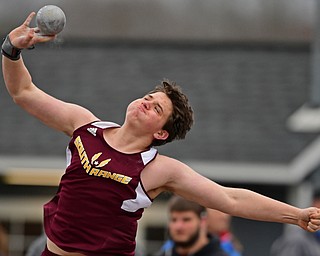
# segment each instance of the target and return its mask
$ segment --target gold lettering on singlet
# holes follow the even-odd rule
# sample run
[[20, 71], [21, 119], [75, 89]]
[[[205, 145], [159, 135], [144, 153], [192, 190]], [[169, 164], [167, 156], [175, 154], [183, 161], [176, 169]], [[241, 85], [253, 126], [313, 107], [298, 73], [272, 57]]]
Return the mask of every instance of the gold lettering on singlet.
[[129, 176], [124, 176], [122, 180], [121, 179], [121, 183], [126, 184], [128, 184], [131, 180], [133, 178], [127, 177]]
[[[86, 172], [89, 175], [106, 178], [111, 179], [120, 183], [124, 184], [128, 184], [132, 179], [133, 178], [120, 174], [116, 173], [112, 173], [108, 171], [97, 168], [92, 166], [87, 155], [83, 144], [79, 135], [74, 141], [74, 143], [78, 151], [83, 168]], [[108, 159], [104, 161], [103, 160], [103, 165], [107, 164], [112, 159]], [[100, 152], [93, 157], [97, 158], [97, 156], [100, 156]]]
[[89, 173], [91, 169], [91, 166], [88, 161], [85, 161], [83, 164], [83, 168], [85, 169], [87, 173]]
[[101, 169], [97, 175], [97, 176], [101, 177], [99, 176], [106, 178], [107, 177], [107, 173], [109, 172], [102, 170]]
[[90, 175], [98, 176], [96, 175], [98, 174], [100, 170], [95, 168], [92, 168], [89, 174]]
[[115, 177], [116, 173], [114, 173], [108, 172], [107, 174], [107, 178], [114, 179], [115, 179]]

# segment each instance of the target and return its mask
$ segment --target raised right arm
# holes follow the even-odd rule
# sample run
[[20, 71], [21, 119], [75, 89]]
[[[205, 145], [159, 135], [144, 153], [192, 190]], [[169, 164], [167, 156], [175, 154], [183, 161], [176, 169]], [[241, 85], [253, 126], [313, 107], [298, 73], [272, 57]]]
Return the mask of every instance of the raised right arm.
[[[53, 97], [44, 92], [40, 89], [32, 82], [32, 78], [24, 63], [22, 57], [17, 60], [12, 60], [4, 55], [2, 58], [2, 68], [4, 80], [8, 91], [14, 102], [20, 106], [29, 113], [37, 118], [45, 124], [50, 127], [63, 132], [69, 135], [71, 135], [75, 129], [84, 124], [98, 119], [88, 110], [78, 105], [64, 102]], [[54, 39], [54, 36], [40, 36], [37, 32], [37, 28], [29, 28], [30, 22], [36, 13], [31, 13], [22, 25], [10, 32], [9, 38], [13, 46], [20, 49], [28, 48], [37, 43], [46, 42]]]

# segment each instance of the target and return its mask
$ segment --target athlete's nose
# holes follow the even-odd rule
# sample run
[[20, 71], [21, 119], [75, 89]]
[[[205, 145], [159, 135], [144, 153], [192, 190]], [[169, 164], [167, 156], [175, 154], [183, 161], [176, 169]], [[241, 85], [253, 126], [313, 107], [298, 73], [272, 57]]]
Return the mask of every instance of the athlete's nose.
[[144, 107], [148, 110], [150, 107], [150, 103], [147, 101], [145, 101], [142, 103]]

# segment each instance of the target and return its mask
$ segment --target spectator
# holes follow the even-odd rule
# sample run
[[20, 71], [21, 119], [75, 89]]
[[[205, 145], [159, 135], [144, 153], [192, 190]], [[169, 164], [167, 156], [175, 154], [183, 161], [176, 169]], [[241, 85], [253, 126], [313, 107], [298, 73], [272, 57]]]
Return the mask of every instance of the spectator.
[[168, 227], [169, 235], [171, 240], [166, 243], [165, 244], [160, 252], [155, 255], [162, 256], [180, 256], [184, 255], [203, 256], [227, 256], [221, 249], [219, 240], [208, 235], [207, 228], [207, 223], [206, 208], [196, 203], [188, 201], [175, 195], [169, 202], [169, 222]]
[[26, 256], [40, 256], [45, 248], [46, 246], [47, 237], [46, 236], [44, 232], [41, 235], [32, 242], [27, 251]]
[[[294, 227], [290, 227], [290, 232], [286, 232], [281, 236], [272, 244], [271, 249], [271, 256], [320, 256], [320, 230], [314, 233], [310, 233], [305, 231], [301, 229], [297, 229]], [[319, 207], [320, 205], [320, 190], [314, 193], [312, 202], [312, 206]]]
[[7, 256], [8, 254], [8, 237], [7, 232], [1, 223], [0, 224], [0, 256]]
[[231, 222], [232, 216], [230, 216], [230, 215], [217, 210], [211, 209], [207, 208], [208, 221], [207, 219], [208, 225], [208, 232], [213, 236], [217, 236], [220, 240], [221, 246], [224, 251], [230, 256], [240, 256], [242, 255], [243, 247], [241, 243], [240, 242], [231, 231]]

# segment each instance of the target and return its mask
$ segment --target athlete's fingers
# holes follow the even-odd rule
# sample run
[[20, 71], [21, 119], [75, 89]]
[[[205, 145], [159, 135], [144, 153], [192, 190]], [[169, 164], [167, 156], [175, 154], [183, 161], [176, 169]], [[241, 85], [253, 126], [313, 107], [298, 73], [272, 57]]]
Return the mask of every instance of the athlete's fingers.
[[311, 223], [308, 223], [307, 229], [309, 230], [307, 231], [314, 232], [315, 232], [319, 230], [319, 226], [315, 225]]
[[320, 210], [318, 209], [317, 208], [316, 212], [315, 212], [310, 215], [310, 219], [320, 219]]
[[36, 33], [40, 33], [40, 29], [38, 27], [34, 27], [36, 28], [33, 28], [35, 32]]
[[35, 12], [31, 12], [24, 22], [23, 25], [27, 26], [28, 28], [29, 26], [31, 21], [35, 15], [36, 13]]
[[318, 219], [311, 218], [308, 223], [307, 225], [307, 229], [312, 232], [318, 231], [320, 228], [320, 220]]

